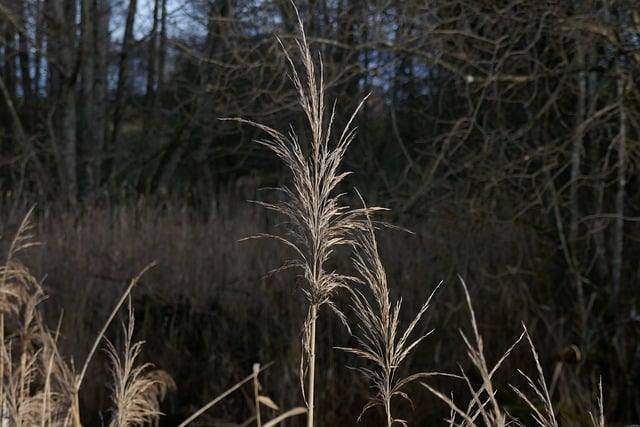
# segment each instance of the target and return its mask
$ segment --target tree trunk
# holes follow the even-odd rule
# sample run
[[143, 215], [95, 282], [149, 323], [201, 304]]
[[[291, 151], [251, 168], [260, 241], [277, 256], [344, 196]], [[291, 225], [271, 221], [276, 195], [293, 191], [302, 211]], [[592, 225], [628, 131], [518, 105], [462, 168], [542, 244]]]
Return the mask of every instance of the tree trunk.
[[157, 85], [156, 91], [159, 92], [161, 88], [163, 82], [165, 70], [166, 60], [167, 38], [166, 17], [167, 19], [167, 0], [162, 0], [161, 13], [161, 19], [160, 26], [161, 28], [159, 44], [158, 60]]
[[101, 174], [102, 160], [106, 130], [107, 64], [110, 40], [108, 31], [109, 5], [108, 0], [82, 0], [81, 41], [81, 49], [84, 54], [81, 72], [80, 126], [79, 163], [81, 180], [80, 184], [83, 195], [92, 198], [98, 190], [101, 184]]
[[576, 115], [573, 140], [570, 159], [571, 166], [570, 173], [569, 200], [569, 210], [570, 212], [568, 241], [572, 259], [572, 269], [578, 268], [577, 264], [578, 256], [576, 253], [578, 233], [578, 224], [580, 220], [580, 211], [578, 197], [578, 192], [580, 187], [581, 175], [581, 158], [583, 150], [584, 124], [586, 117], [587, 73], [585, 69], [585, 61], [583, 47], [583, 41], [579, 38], [575, 41], [576, 51], [576, 66], [579, 71], [577, 79], [578, 92], [576, 102]]
[[[16, 80], [16, 63], [17, 53], [15, 39], [15, 28], [9, 19], [6, 21], [0, 21], [1, 26], [0, 29], [0, 37], [4, 42], [3, 69], [1, 70], [3, 78], [4, 86], [3, 94], [6, 98], [7, 105], [11, 104], [11, 108], [16, 108], [16, 91], [17, 87]], [[1, 125], [7, 129], [9, 145], [8, 151], [13, 152], [16, 148], [16, 140], [18, 137], [15, 133], [15, 124], [13, 119], [6, 118], [0, 118]], [[12, 13], [11, 6], [7, 12]]]
[[153, 0], [153, 16], [151, 32], [148, 38], [147, 74], [146, 90], [145, 95], [145, 102], [147, 109], [153, 106], [154, 102], [156, 87], [157, 70], [158, 36], [159, 17], [160, 7], [159, 0]]
[[60, 181], [60, 188], [68, 202], [74, 204], [77, 196], [76, 133], [76, 93], [77, 67], [75, 25], [75, 17], [76, 9], [74, 0], [48, 0], [48, 29], [47, 45], [48, 49], [48, 66], [50, 86], [49, 94], [54, 100], [50, 114], [52, 119], [50, 133], [52, 147], [56, 156], [58, 174]]
[[93, 127], [94, 125], [92, 164], [91, 169], [94, 175], [93, 179], [96, 191], [103, 183], [103, 175], [105, 142], [108, 135], [107, 82], [108, 55], [110, 48], [110, 35], [109, 31], [110, 9], [110, 0], [96, 0], [95, 14], [95, 50], [94, 59], [93, 108]]
[[128, 93], [128, 85], [129, 71], [131, 60], [131, 52], [134, 36], [133, 31], [136, 11], [137, 9], [137, 0], [129, 0], [127, 15], [120, 56], [120, 60], [113, 118], [113, 125], [108, 156], [108, 166], [109, 179], [113, 182], [118, 172], [116, 165], [120, 164], [122, 153], [121, 140], [121, 132], [122, 122], [126, 105], [126, 97]]
[[[175, 171], [187, 147], [179, 137], [185, 131], [192, 121], [190, 116], [177, 130], [176, 135], [163, 151], [158, 162], [158, 166], [151, 179], [150, 187], [155, 191], [168, 189], [170, 183], [173, 179]], [[233, 13], [233, 3], [226, 0], [216, 0], [209, 3], [207, 30], [207, 35], [202, 54], [205, 59], [219, 59], [221, 47], [219, 41], [224, 30], [219, 22], [220, 17], [230, 17]], [[203, 61], [199, 64], [198, 75], [198, 84], [199, 88], [205, 88], [212, 78], [213, 67], [209, 61]], [[201, 105], [206, 99], [200, 95], [194, 97], [194, 111], [201, 111]]]
[[[601, 280], [609, 277], [609, 266], [607, 256], [606, 229], [606, 223], [603, 217], [604, 209], [605, 181], [606, 170], [608, 162], [602, 158], [599, 144], [594, 140], [590, 145], [590, 152], [591, 174], [594, 180], [592, 187], [592, 202], [594, 219], [592, 223], [592, 231], [594, 243], [594, 252], [596, 272], [599, 279]], [[599, 75], [596, 72], [590, 71], [588, 81], [588, 91], [589, 109], [587, 115], [591, 117], [596, 107], [598, 94], [597, 91]], [[587, 68], [591, 70], [597, 58], [596, 53], [591, 49], [587, 55]]]
[[42, 54], [44, 47], [44, 45], [46, 22], [44, 11], [45, 0], [36, 0], [36, 9], [37, 13], [35, 29], [35, 47], [34, 66], [35, 70], [34, 77], [34, 92], [36, 97], [39, 97], [41, 92], [41, 81], [43, 72], [42, 59]]
[[96, 1], [92, 0], [81, 0], [81, 36], [80, 41], [83, 54], [83, 60], [81, 71], [80, 103], [79, 150], [79, 160], [80, 190], [83, 195], [89, 195], [96, 191], [95, 173], [92, 160], [96, 154], [93, 147], [94, 136], [98, 129], [94, 128], [93, 123], [95, 57], [97, 50], [95, 44]]
[[152, 27], [148, 37], [147, 56], [147, 70], [146, 87], [144, 103], [143, 126], [145, 137], [155, 140], [155, 132], [157, 129], [155, 125], [156, 121], [157, 79], [158, 73], [158, 51], [159, 31], [161, 7], [160, 0], [154, 0]]
[[[28, 128], [32, 128], [34, 121], [33, 113], [36, 107], [33, 97], [33, 90], [31, 76], [30, 49], [30, 45], [27, 34], [23, 31], [18, 31], [18, 37], [19, 57], [21, 80], [20, 85], [22, 89], [24, 102], [24, 107], [22, 112], [23, 122]], [[27, 23], [26, 8], [25, 1], [21, 1], [19, 8], [20, 26], [26, 31]]]
[[616, 180], [615, 213], [614, 232], [612, 254], [612, 276], [613, 298], [614, 303], [618, 301], [622, 288], [623, 249], [624, 243], [624, 206], [625, 202], [627, 142], [627, 112], [624, 99], [626, 92], [627, 79], [619, 65], [618, 72], [619, 72], [617, 85], [619, 108], [619, 132], [616, 145], [617, 149]]

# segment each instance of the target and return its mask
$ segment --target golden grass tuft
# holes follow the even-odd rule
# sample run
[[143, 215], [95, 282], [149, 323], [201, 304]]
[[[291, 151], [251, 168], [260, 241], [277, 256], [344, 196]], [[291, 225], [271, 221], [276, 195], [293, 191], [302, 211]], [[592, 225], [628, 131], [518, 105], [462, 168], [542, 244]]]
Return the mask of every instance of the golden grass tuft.
[[133, 311], [129, 298], [128, 319], [127, 325], [122, 325], [124, 340], [124, 347], [122, 357], [111, 342], [107, 339], [107, 349], [111, 363], [111, 370], [113, 374], [112, 396], [114, 415], [110, 427], [121, 427], [134, 426], [157, 423], [161, 415], [160, 404], [166, 395], [167, 391], [176, 389], [176, 385], [173, 379], [164, 371], [152, 369], [153, 364], [147, 363], [138, 365], [137, 360], [142, 350], [143, 341], [133, 343], [134, 323]]
[[[19, 426], [81, 426], [78, 393], [95, 350], [90, 352], [80, 373], [76, 374], [73, 368], [61, 355], [58, 345], [59, 329], [54, 334], [44, 325], [39, 307], [44, 298], [44, 292], [40, 283], [16, 257], [22, 251], [38, 244], [31, 234], [33, 208], [25, 216], [9, 248], [5, 262], [0, 267], [0, 421], [2, 425]], [[175, 383], [166, 372], [149, 370], [148, 363], [137, 367], [135, 363], [141, 351], [142, 343], [131, 344], [134, 323], [130, 306], [128, 327], [125, 331], [125, 357], [121, 360], [113, 345], [106, 343], [113, 362], [114, 386], [114, 415], [111, 425], [119, 427], [141, 425], [158, 419], [160, 402], [169, 390], [175, 389]], [[98, 346], [113, 316], [111, 316], [98, 336], [94, 349]], [[130, 284], [125, 293], [126, 297], [137, 282], [139, 275]], [[119, 309], [122, 299], [113, 314]]]

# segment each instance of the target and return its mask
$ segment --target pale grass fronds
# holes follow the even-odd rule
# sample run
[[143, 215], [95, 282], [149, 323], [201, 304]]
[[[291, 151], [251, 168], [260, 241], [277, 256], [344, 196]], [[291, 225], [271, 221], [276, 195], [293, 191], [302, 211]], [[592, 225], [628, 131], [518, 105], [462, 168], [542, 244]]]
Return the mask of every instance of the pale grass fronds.
[[169, 387], [175, 388], [175, 384], [171, 378], [170, 384], [166, 383], [168, 375], [153, 375], [150, 369], [152, 365], [148, 363], [137, 365], [137, 361], [142, 349], [143, 342], [133, 342], [134, 323], [133, 311], [129, 300], [128, 320], [127, 325], [122, 325], [124, 336], [123, 358], [108, 339], [107, 342], [107, 350], [111, 364], [111, 368], [113, 376], [113, 392], [112, 396], [114, 407], [114, 415], [110, 426], [115, 427], [141, 426], [158, 420], [161, 414], [160, 408], [160, 401]]
[[474, 422], [480, 418], [483, 422], [481, 425], [485, 425], [506, 426], [506, 416], [499, 407], [491, 406], [495, 399], [496, 391], [493, 389], [490, 395], [485, 389], [484, 385], [478, 389], [472, 384], [470, 379], [466, 373], [462, 372], [462, 377], [466, 384], [471, 397], [466, 410], [470, 418]]
[[[450, 408], [450, 416], [448, 420], [447, 419], [449, 427], [453, 427], [454, 426], [454, 422], [455, 414], [454, 410]], [[450, 397], [453, 398], [453, 395]]]
[[[18, 388], [17, 393], [18, 404], [22, 405], [30, 400], [30, 390], [38, 375], [43, 372], [39, 367], [39, 354], [41, 351], [41, 345], [43, 332], [38, 317], [37, 305], [42, 301], [44, 295], [40, 287], [38, 290], [29, 296], [21, 311], [22, 312], [21, 327], [15, 337], [9, 337], [9, 339], [14, 339], [17, 344], [19, 352], [19, 357], [16, 375], [16, 379]], [[31, 412], [23, 411], [21, 407], [21, 415], [27, 417]], [[34, 420], [28, 417], [29, 421], [34, 421]]]
[[11, 342], [2, 344], [0, 350], [3, 366], [3, 417], [10, 425], [21, 426], [32, 426], [39, 425], [56, 426], [61, 425], [62, 420], [59, 416], [63, 398], [59, 393], [54, 393], [41, 386], [41, 382], [46, 381], [46, 372], [42, 371], [40, 356], [42, 352], [38, 350], [31, 353], [19, 353], [19, 361], [13, 360]]
[[147, 395], [150, 399], [157, 401], [158, 403], [164, 401], [164, 400], [169, 392], [173, 392], [177, 390], [177, 385], [173, 377], [166, 371], [162, 369], [152, 369], [145, 374], [146, 379], [154, 381], [154, 385], [149, 388]]
[[[423, 383], [425, 387], [449, 406], [454, 416], [449, 421], [452, 425], [468, 427], [474, 427], [479, 425], [497, 427], [501, 427], [516, 423], [509, 415], [505, 413], [496, 398], [497, 391], [493, 387], [493, 376], [516, 346], [525, 336], [524, 331], [490, 369], [484, 354], [484, 346], [482, 337], [479, 332], [475, 315], [468, 289], [464, 280], [460, 278], [470, 315], [473, 334], [472, 340], [467, 337], [461, 330], [460, 333], [467, 349], [467, 355], [480, 375], [483, 383], [478, 387], [474, 386], [466, 373], [462, 372], [462, 377], [466, 383], [471, 395], [471, 399], [465, 409], [461, 409], [452, 399], [439, 392], [432, 387]], [[457, 413], [463, 420], [458, 422], [454, 419]]]
[[40, 243], [35, 240], [35, 236], [33, 232], [34, 226], [32, 219], [33, 213], [36, 206], [32, 206], [25, 215], [19, 226], [9, 247], [8, 253], [6, 258], [7, 262], [13, 259], [17, 253], [31, 247], [40, 245]]
[[[460, 277], [471, 319], [471, 324], [473, 332], [473, 344], [461, 331], [461, 334], [467, 348], [467, 353], [470, 359], [480, 374], [483, 384], [473, 395], [473, 400], [470, 404], [470, 408], [475, 403], [486, 425], [500, 426], [507, 425], [507, 418], [495, 397], [496, 393], [493, 387], [492, 378], [497, 370], [524, 336], [524, 331], [519, 337], [503, 354], [499, 360], [494, 364], [493, 368], [490, 369], [484, 355], [483, 339], [479, 332], [475, 315], [468, 289], [464, 280]], [[483, 402], [479, 399], [483, 392], [487, 394], [488, 400]], [[470, 388], [471, 384], [467, 381]]]
[[307, 413], [307, 409], [303, 407], [295, 407], [283, 413], [271, 420], [264, 424], [262, 427], [273, 427], [278, 425], [287, 419], [299, 415], [303, 415]]
[[396, 395], [411, 402], [410, 397], [402, 390], [406, 385], [415, 380], [437, 374], [429, 373], [418, 373], [403, 377], [398, 377], [398, 370], [409, 354], [430, 332], [412, 340], [411, 336], [419, 322], [430, 305], [432, 299], [441, 284], [436, 287], [403, 333], [399, 336], [399, 318], [401, 307], [401, 300], [391, 304], [386, 274], [380, 258], [374, 228], [369, 215], [365, 213], [365, 229], [358, 235], [353, 263], [361, 279], [372, 294], [372, 298], [367, 298], [360, 290], [352, 289], [352, 305], [358, 324], [359, 333], [356, 337], [358, 348], [348, 347], [339, 348], [374, 363], [374, 368], [363, 367], [358, 369], [372, 384], [377, 394], [365, 405], [358, 419], [360, 420], [365, 411], [377, 405], [383, 406], [387, 417], [387, 426], [397, 423], [405, 425], [405, 421], [392, 417], [391, 402]]
[[[324, 109], [324, 81], [322, 65], [318, 77], [301, 19], [298, 14], [300, 38], [297, 43], [299, 53], [303, 63], [304, 77], [299, 73], [292, 58], [285, 48], [285, 54], [291, 68], [291, 79], [298, 92], [298, 102], [306, 115], [311, 132], [310, 153], [306, 153], [295, 132], [291, 130], [286, 134], [264, 125], [243, 119], [233, 119], [256, 127], [264, 131], [270, 138], [257, 141], [275, 153], [291, 171], [292, 187], [283, 186], [277, 190], [284, 193], [284, 200], [277, 203], [257, 202], [266, 208], [282, 214], [286, 219], [287, 232], [285, 236], [269, 235], [293, 249], [298, 257], [296, 261], [286, 265], [300, 267], [308, 284], [307, 295], [311, 304], [322, 305], [330, 300], [334, 291], [346, 284], [343, 276], [325, 271], [324, 266], [337, 246], [352, 244], [351, 232], [361, 229], [364, 209], [353, 209], [340, 203], [343, 194], [335, 194], [336, 188], [349, 173], [339, 171], [345, 152], [355, 136], [351, 128], [353, 120], [360, 108], [356, 109], [337, 143], [330, 144], [330, 131], [333, 120], [333, 111], [327, 118]], [[327, 119], [330, 126], [323, 125]]]
[[[463, 426], [467, 427], [476, 426], [475, 418], [468, 414], [469, 411], [465, 409], [461, 409], [455, 402], [453, 399], [453, 396], [450, 397], [437, 390], [428, 384], [424, 383], [420, 383], [433, 394], [445, 403], [450, 409], [450, 417], [446, 420], [451, 427], [456, 426]], [[462, 418], [462, 422], [456, 422], [456, 414]]]
[[59, 394], [44, 390], [38, 392], [33, 395], [28, 397], [21, 405], [26, 415], [22, 418], [28, 420], [24, 425], [27, 426], [34, 426], [38, 425], [50, 427], [57, 427], [63, 425], [62, 413], [59, 409], [63, 407], [66, 402], [65, 398]]
[[156, 265], [155, 261], [144, 267], [138, 275], [132, 279], [113, 309], [94, 341], [93, 345], [86, 358], [80, 373], [75, 376], [71, 398], [71, 403], [65, 420], [64, 427], [71, 425], [75, 427], [81, 426], [80, 413], [79, 391], [85, 378], [89, 366], [108, 328], [123, 304], [129, 296], [133, 288], [140, 280], [143, 275], [150, 269]]
[[597, 401], [598, 407], [598, 411], [597, 415], [592, 414], [594, 413], [589, 413], [592, 423], [594, 427], [606, 427], [606, 424], [604, 416], [603, 401], [602, 379], [600, 376], [598, 386], [598, 396]]
[[[257, 375], [255, 375], [253, 379], [254, 398], [255, 412], [256, 423], [257, 427], [262, 427], [261, 414], [261, 403], [260, 399], [263, 395], [261, 393], [262, 388]], [[254, 374], [259, 371], [260, 365], [259, 363], [254, 363], [252, 369]]]
[[528, 332], [525, 325], [523, 323], [524, 334], [525, 334], [535, 362], [538, 377], [536, 382], [530, 377], [520, 370], [518, 370], [522, 376], [526, 379], [529, 386], [534, 393], [537, 399], [542, 405], [542, 410], [525, 395], [522, 391], [512, 385], [511, 387], [514, 391], [526, 404], [532, 411], [532, 415], [536, 423], [541, 427], [558, 427], [558, 423], [556, 419], [549, 391], [545, 380], [544, 375], [539, 359], [538, 353]]
[[21, 400], [19, 408], [19, 421], [14, 425], [29, 427], [40, 425], [44, 425], [48, 427], [53, 427], [62, 426], [63, 420], [59, 417], [60, 413], [54, 410], [62, 405], [61, 401], [62, 397], [55, 393], [47, 393], [40, 391], [28, 396]]
[[[14, 349], [13, 342], [9, 340], [1, 345], [1, 355], [3, 367], [3, 417], [9, 420], [9, 424], [19, 426], [27, 425], [29, 418], [28, 406], [22, 404], [29, 399], [24, 394], [25, 385], [29, 386], [30, 384], [34, 383], [37, 375], [37, 355], [23, 359], [22, 354], [18, 353], [18, 362], [14, 358]], [[25, 364], [20, 364], [22, 360]]]
[[0, 312], [18, 315], [24, 304], [26, 304], [31, 295], [37, 292], [41, 292], [40, 284], [30, 272], [20, 261], [15, 258], [20, 251], [39, 244], [35, 239], [32, 231], [34, 226], [31, 219], [34, 210], [33, 206], [24, 217], [10, 245], [6, 256], [6, 260], [0, 268]]
[[0, 266], [0, 312], [16, 316], [20, 314], [20, 311], [34, 293], [41, 293], [41, 285], [25, 266], [18, 259], [9, 259], [4, 265]]
[[144, 267], [137, 276], [132, 279], [113, 309], [108, 318], [105, 322], [101, 330], [97, 336], [80, 372], [77, 376], [75, 381], [74, 392], [76, 397], [84, 379], [90, 363], [102, 340], [109, 326], [122, 306], [129, 296], [133, 288], [140, 280], [145, 273], [156, 265], [155, 260]]
[[58, 420], [61, 398], [60, 394], [45, 390], [44, 385], [48, 380], [50, 374], [42, 360], [42, 356], [45, 350], [48, 334], [42, 324], [37, 306], [43, 299], [42, 290], [39, 286], [29, 297], [20, 311], [21, 318], [18, 324], [22, 327], [15, 334], [3, 339], [2, 348], [3, 373], [6, 381], [4, 385], [5, 396], [17, 425], [34, 425], [41, 424], [44, 416], [51, 421], [48, 425], [54, 425], [53, 421]]
[[8, 344], [5, 340], [5, 315], [0, 312], [0, 422], [3, 427], [7, 424], [9, 419], [8, 414], [8, 406], [6, 398], [7, 381], [4, 380], [7, 374], [7, 368], [11, 363], [10, 353], [7, 349]]
[[54, 425], [61, 425], [60, 421], [69, 410], [73, 403], [73, 389], [75, 378], [73, 371], [61, 356], [57, 343], [60, 327], [60, 322], [55, 334], [55, 339], [49, 332], [41, 334], [43, 338], [41, 356], [41, 365], [44, 370], [43, 403], [41, 422], [42, 427]]
[[[23, 219], [9, 248], [7, 259], [0, 269], [0, 377], [2, 381], [0, 392], [0, 406], [2, 410], [2, 422], [20, 426], [46, 425], [50, 426], [59, 425], [64, 396], [50, 387], [50, 377], [55, 370], [43, 360], [50, 346], [51, 338], [42, 321], [38, 306], [44, 298], [44, 292], [40, 283], [16, 257], [20, 251], [38, 244], [33, 238], [31, 217], [33, 212], [33, 207]], [[8, 336], [4, 336], [6, 329], [14, 332]]]

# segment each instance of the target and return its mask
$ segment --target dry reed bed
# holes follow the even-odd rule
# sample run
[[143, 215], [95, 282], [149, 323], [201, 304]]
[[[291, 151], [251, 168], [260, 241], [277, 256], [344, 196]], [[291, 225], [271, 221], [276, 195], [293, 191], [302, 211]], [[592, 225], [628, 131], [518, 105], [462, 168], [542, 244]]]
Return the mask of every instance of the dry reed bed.
[[[132, 280], [106, 321], [103, 328], [96, 332], [97, 337], [83, 364], [76, 366], [63, 357], [58, 347], [59, 329], [51, 332], [43, 321], [39, 306], [44, 298], [44, 292], [39, 282], [18, 258], [20, 252], [38, 244], [31, 233], [30, 211], [19, 226], [7, 250], [6, 258], [0, 269], [0, 417], [3, 425], [20, 426], [81, 426], [79, 398], [83, 383], [87, 378], [87, 369], [110, 324], [133, 286], [138, 282], [140, 274]], [[160, 415], [159, 405], [168, 390], [176, 387], [173, 379], [164, 371], [153, 369], [150, 364], [136, 364], [142, 343], [133, 341], [133, 314], [130, 307], [124, 338], [124, 351], [122, 355], [108, 340], [106, 343], [113, 376], [110, 426], [118, 427], [154, 423]]]
[[[264, 301], [253, 301], [248, 294], [245, 298], [233, 296], [235, 312], [219, 316], [214, 321], [229, 333], [201, 337], [202, 344], [210, 359], [194, 367], [211, 378], [222, 379], [213, 387], [199, 383], [199, 389], [182, 380], [192, 374], [184, 365], [184, 358], [193, 356], [185, 340], [184, 331], [193, 328], [197, 316], [193, 313], [182, 319], [174, 319], [173, 332], [163, 333], [160, 340], [153, 340], [157, 325], [140, 310], [136, 311], [140, 317], [137, 326], [140, 336], [148, 339], [147, 348], [154, 355], [153, 362], [169, 371], [178, 378], [181, 389], [197, 390], [202, 403], [210, 396], [218, 394], [231, 383], [243, 377], [252, 362], [275, 359], [278, 363], [263, 374], [263, 381], [272, 398], [283, 407], [294, 407], [299, 401], [295, 392], [297, 380], [295, 372], [300, 352], [295, 343], [298, 337], [299, 323], [304, 317], [295, 290], [290, 289], [290, 283], [282, 283], [296, 278], [279, 273], [262, 279], [266, 292], [258, 294], [266, 299], [271, 294], [266, 307]], [[357, 361], [330, 348], [350, 341], [341, 326], [329, 318], [320, 323], [322, 331], [319, 363], [322, 367], [319, 381], [320, 409], [331, 413], [321, 419], [328, 424], [352, 423], [368, 396], [366, 381], [344, 369], [344, 365], [357, 366]], [[452, 340], [451, 332], [463, 325], [466, 315], [446, 301], [461, 301], [459, 289], [450, 284], [443, 289], [415, 335], [420, 336], [433, 326], [437, 330], [408, 359], [403, 372], [414, 372], [422, 369], [435, 370], [448, 365], [451, 372], [458, 372], [451, 362], [465, 364], [463, 351], [445, 343]], [[421, 392], [419, 388], [412, 387], [413, 408], [397, 402], [394, 407], [415, 426], [434, 421], [427, 415], [442, 414], [433, 404], [433, 399]], [[213, 418], [240, 419], [246, 418], [247, 398], [232, 397], [220, 403]], [[88, 312], [77, 307], [78, 313], [64, 313], [58, 347], [71, 348], [68, 340], [74, 336], [74, 329], [67, 322], [70, 314], [78, 316], [76, 321], [81, 323]], [[81, 299], [92, 307], [112, 306], [126, 283], [120, 283], [118, 287], [112, 284], [111, 291], [100, 294], [99, 299]], [[496, 350], [506, 349], [507, 340], [493, 337], [490, 346], [485, 345], [488, 360], [496, 360]], [[85, 388], [94, 393], [109, 377], [99, 378], [95, 372], [90, 374]], [[363, 417], [363, 425], [377, 425], [384, 416], [377, 410]], [[135, 292], [147, 292], [153, 289], [153, 284], [144, 282], [154, 273], [153, 269], [143, 276]], [[80, 323], [84, 337], [93, 336], [101, 326], [94, 323], [90, 325]], [[515, 365], [531, 366], [531, 359], [523, 347]], [[424, 382], [440, 390], [452, 388], [450, 381], [439, 380]], [[232, 316], [250, 316], [256, 314], [255, 323], [232, 323]], [[92, 338], [75, 352], [74, 360], [82, 360], [92, 342]], [[23, 248], [23, 258], [30, 259], [47, 248]], [[178, 359], [173, 366], [167, 353], [157, 351], [172, 347], [174, 357], [182, 357], [182, 365]], [[290, 312], [274, 317], [272, 307], [277, 305]], [[498, 373], [493, 382], [503, 384], [515, 380], [513, 376], [500, 379]], [[111, 331], [110, 335], [119, 343], [132, 342]], [[344, 394], [345, 389], [351, 398], [343, 399], [335, 406], [335, 396]], [[405, 311], [416, 313], [410, 299], [405, 304]], [[248, 308], [253, 302], [255, 311], [251, 313], [239, 311], [238, 307]], [[59, 293], [51, 298], [63, 303], [65, 293]], [[503, 370], [516, 370], [508, 358]], [[185, 234], [188, 238], [196, 235], [202, 230], [196, 226], [194, 231]], [[102, 314], [92, 316], [104, 320], [108, 314], [107, 307]], [[398, 321], [405, 326], [410, 319], [403, 315]], [[49, 304], [48, 310], [52, 315], [57, 304]], [[346, 309], [349, 301], [342, 299], [337, 300]], [[464, 390], [458, 390], [455, 395], [464, 399]], [[452, 358], [446, 354], [454, 350], [459, 357]], [[198, 402], [191, 399], [189, 403], [193, 411]], [[277, 266], [273, 257], [263, 261]], [[269, 245], [269, 241], [261, 241], [257, 246]], [[85, 411], [98, 409], [94, 406], [88, 405]], [[413, 290], [400, 285], [399, 291]], [[56, 318], [52, 316], [49, 324], [55, 324]], [[29, 282], [38, 283], [32, 275]], [[472, 375], [472, 382], [477, 381], [477, 375]], [[109, 389], [101, 391], [103, 395], [109, 393]], [[258, 342], [249, 344], [254, 338]], [[341, 383], [341, 379], [352, 377]], [[149, 236], [156, 234], [149, 230]], [[134, 302], [140, 297], [134, 295]], [[162, 228], [152, 228], [156, 232]], [[287, 255], [279, 251], [279, 256]], [[399, 285], [404, 277], [399, 277]]]

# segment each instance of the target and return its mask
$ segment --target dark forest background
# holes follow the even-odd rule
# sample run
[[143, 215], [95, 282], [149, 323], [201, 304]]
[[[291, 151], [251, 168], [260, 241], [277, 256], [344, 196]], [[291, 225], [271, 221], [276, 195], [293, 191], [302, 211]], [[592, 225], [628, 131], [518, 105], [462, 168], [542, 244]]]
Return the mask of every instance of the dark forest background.
[[[340, 129], [365, 95], [370, 94], [357, 120], [358, 134], [346, 157], [347, 185], [359, 189], [368, 204], [390, 207], [389, 221], [415, 232], [384, 231], [380, 244], [394, 292], [405, 297], [408, 316], [441, 279], [447, 282], [424, 329], [437, 328], [411, 362], [418, 369], [456, 369], [466, 358], [456, 330], [468, 323], [455, 275], [460, 274], [470, 284], [489, 350], [500, 356], [525, 321], [536, 339], [558, 409], [566, 425], [585, 425], [599, 376], [603, 378], [606, 414], [613, 424], [640, 420], [640, 9], [634, 0], [577, 1], [467, 0], [296, 0], [313, 49], [322, 58], [329, 106], [335, 101], [336, 125]], [[267, 200], [273, 192], [257, 190], [288, 182], [281, 165], [253, 140], [262, 136], [257, 129], [220, 118], [243, 117], [284, 131], [291, 125], [304, 136], [303, 119], [276, 34], [286, 49], [295, 51], [296, 14], [289, 0], [2, 0], [0, 8], [0, 233], [6, 238], [29, 206], [37, 205], [39, 236], [46, 245], [30, 254], [29, 263], [41, 273], [52, 296], [46, 303], [54, 325], [64, 307], [63, 342], [70, 354], [82, 355], [124, 282], [152, 259], [160, 260], [144, 286], [134, 293], [139, 333], [147, 342], [145, 357], [175, 375], [179, 389], [164, 411], [178, 418], [249, 372], [253, 362], [277, 361], [268, 387], [285, 407], [299, 403], [296, 373], [301, 312], [294, 276], [265, 274], [289, 256], [283, 249], [265, 242], [238, 242], [239, 238], [273, 229], [278, 221], [245, 200]], [[350, 358], [329, 348], [348, 339], [338, 322], [325, 325], [327, 347], [319, 363], [326, 373], [319, 394], [327, 425], [352, 425], [366, 399], [367, 387], [344, 368]], [[419, 391], [413, 408], [406, 406], [407, 419], [417, 426], [443, 413], [435, 399]], [[225, 403], [214, 417], [238, 419], [247, 403], [240, 396]], [[89, 414], [97, 414], [106, 393], [97, 385], [84, 395]], [[510, 362], [514, 368], [532, 369], [532, 359], [525, 351]], [[570, 362], [563, 358], [570, 348], [580, 354]], [[98, 362], [94, 376], [106, 375]]]

